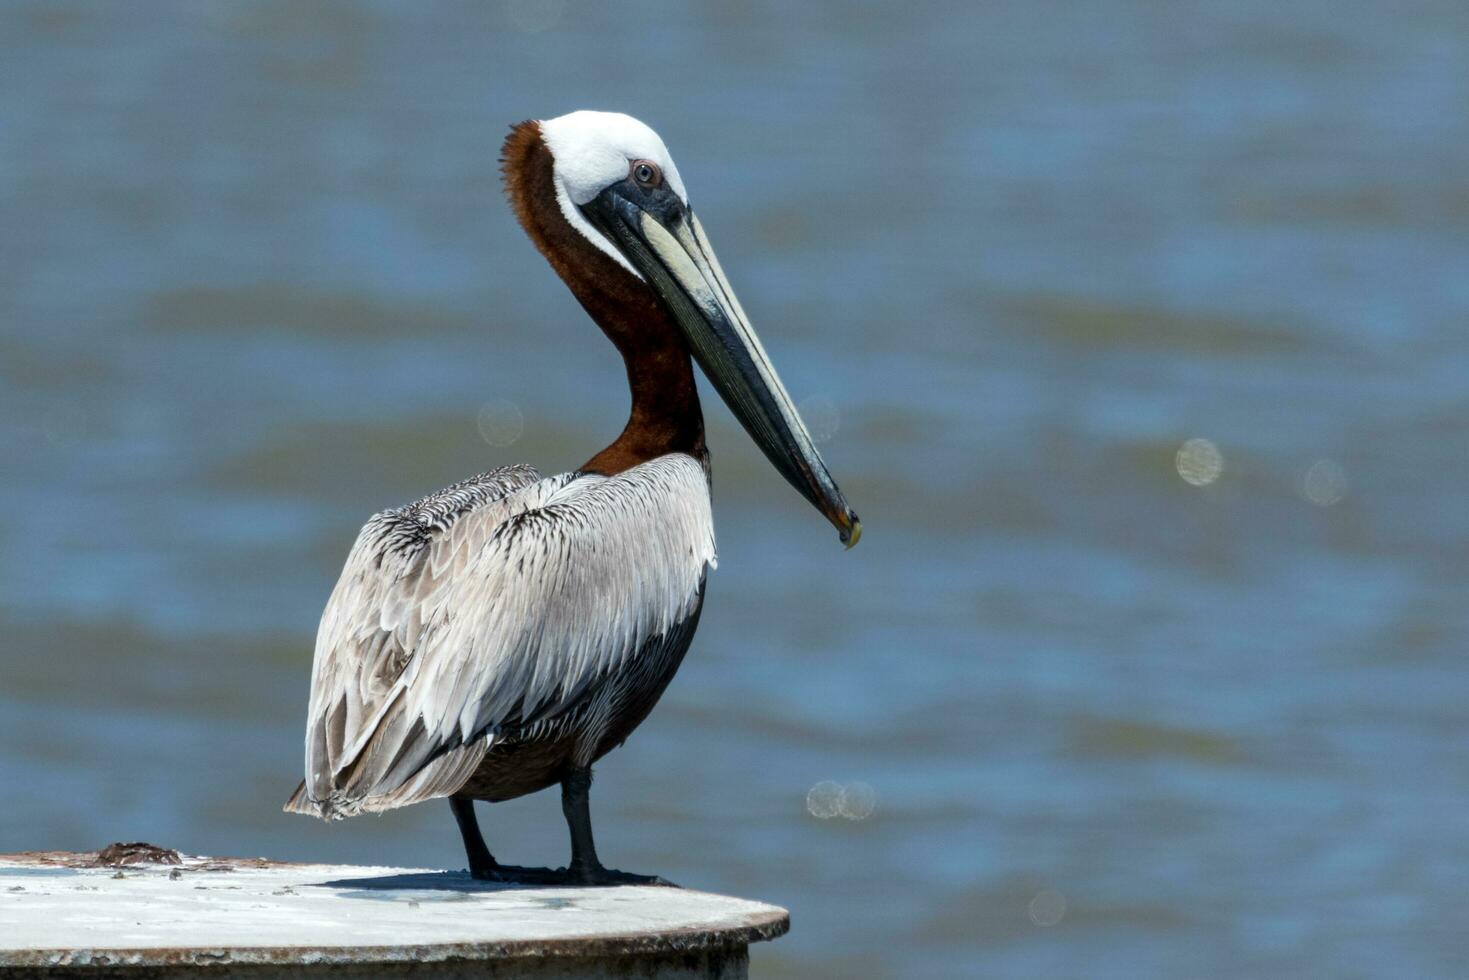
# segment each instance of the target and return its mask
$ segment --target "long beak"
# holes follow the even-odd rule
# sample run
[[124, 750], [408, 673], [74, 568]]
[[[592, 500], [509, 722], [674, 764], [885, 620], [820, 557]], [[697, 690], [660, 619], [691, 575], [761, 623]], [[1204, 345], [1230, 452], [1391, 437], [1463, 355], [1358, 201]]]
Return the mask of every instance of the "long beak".
[[670, 195], [655, 206], [656, 214], [623, 196], [613, 187], [582, 208], [584, 212], [610, 238], [668, 305], [688, 342], [693, 355], [727, 405], [778, 471], [839, 530], [841, 541], [849, 548], [859, 542], [861, 523], [834, 482], [809, 433], [730, 286], [702, 228], [692, 211]]

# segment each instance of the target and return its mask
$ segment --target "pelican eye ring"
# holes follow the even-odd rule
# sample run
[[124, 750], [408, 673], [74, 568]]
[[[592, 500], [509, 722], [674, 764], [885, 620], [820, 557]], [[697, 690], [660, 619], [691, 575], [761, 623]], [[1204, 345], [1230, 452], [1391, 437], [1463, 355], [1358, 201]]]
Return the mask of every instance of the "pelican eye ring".
[[631, 167], [631, 174], [635, 181], [643, 186], [650, 187], [656, 186], [661, 180], [661, 174], [657, 165], [648, 160], [634, 160]]

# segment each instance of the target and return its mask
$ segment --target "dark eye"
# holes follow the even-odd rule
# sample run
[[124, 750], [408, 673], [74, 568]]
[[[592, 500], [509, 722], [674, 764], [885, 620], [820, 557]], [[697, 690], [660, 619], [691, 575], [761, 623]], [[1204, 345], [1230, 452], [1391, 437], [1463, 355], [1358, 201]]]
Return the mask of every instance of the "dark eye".
[[645, 160], [634, 161], [632, 168], [632, 175], [637, 182], [645, 186], [655, 186], [659, 181], [661, 176], [657, 165]]

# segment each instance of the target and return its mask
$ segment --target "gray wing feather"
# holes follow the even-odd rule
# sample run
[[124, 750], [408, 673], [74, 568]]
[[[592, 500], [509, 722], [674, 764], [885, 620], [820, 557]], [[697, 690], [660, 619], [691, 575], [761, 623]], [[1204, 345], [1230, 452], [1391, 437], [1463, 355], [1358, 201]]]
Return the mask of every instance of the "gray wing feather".
[[575, 473], [538, 481], [525, 466], [496, 471], [372, 519], [362, 531], [323, 616], [317, 646], [306, 746], [306, 782], [286, 808], [331, 818], [452, 794], [472, 773], [497, 735], [526, 729], [570, 710], [586, 692], [614, 673], [628, 669], [650, 639], [674, 630], [696, 608], [706, 570], [715, 560], [707, 475], [693, 458], [671, 454], [609, 478]]
[[[455, 484], [411, 504], [376, 514], [361, 530], [326, 607], [318, 630], [306, 740], [306, 779], [286, 809], [331, 817], [335, 800], [346, 803], [352, 786], [371, 775], [364, 764], [378, 757], [368, 744], [392, 739], [395, 726], [382, 724], [395, 699], [401, 699], [398, 680], [420, 641], [423, 618], [453, 561], [513, 512], [519, 492], [538, 483], [540, 476], [531, 466], [513, 466], [494, 470]], [[440, 769], [453, 769], [453, 760], [445, 760]]]

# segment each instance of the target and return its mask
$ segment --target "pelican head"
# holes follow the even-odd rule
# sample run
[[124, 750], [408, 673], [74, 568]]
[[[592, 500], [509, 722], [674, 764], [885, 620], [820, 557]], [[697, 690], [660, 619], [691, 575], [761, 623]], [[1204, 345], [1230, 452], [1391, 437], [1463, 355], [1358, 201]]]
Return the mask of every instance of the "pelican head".
[[834, 482], [807, 429], [735, 295], [692, 208], [681, 177], [662, 140], [651, 128], [628, 115], [580, 110], [539, 124], [541, 136], [551, 155], [556, 198], [565, 219], [594, 246], [652, 289], [670, 312], [692, 354], [723, 400], [778, 471], [839, 530], [842, 542], [851, 547], [860, 539], [861, 523]]

